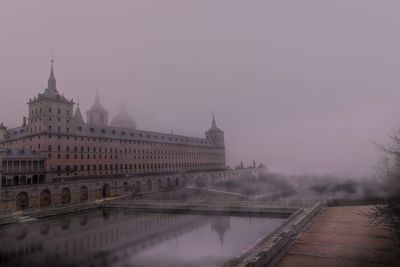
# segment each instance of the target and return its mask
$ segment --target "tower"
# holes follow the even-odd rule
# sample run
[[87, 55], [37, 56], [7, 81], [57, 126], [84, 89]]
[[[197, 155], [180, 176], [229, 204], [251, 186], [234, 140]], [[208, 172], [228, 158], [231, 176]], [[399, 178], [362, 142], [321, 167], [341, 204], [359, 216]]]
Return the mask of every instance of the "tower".
[[54, 61], [52, 58], [51, 62], [50, 75], [48, 79], [48, 86], [44, 91], [28, 101], [29, 111], [28, 120], [26, 125], [25, 118], [23, 125], [28, 133], [52, 132], [59, 133], [69, 133], [71, 130], [74, 100], [68, 100], [62, 95], [59, 92], [56, 85], [56, 80], [54, 72]]
[[211, 128], [207, 131], [206, 132], [206, 139], [211, 141], [217, 146], [223, 148], [225, 147], [224, 142], [224, 132], [220, 129], [217, 127], [215, 117], [213, 112], [212, 119], [212, 124]]
[[86, 113], [87, 117], [87, 122], [88, 124], [99, 125], [108, 125], [108, 112], [103, 106], [100, 101], [100, 99], [98, 91], [97, 91], [94, 104], [92, 106]]

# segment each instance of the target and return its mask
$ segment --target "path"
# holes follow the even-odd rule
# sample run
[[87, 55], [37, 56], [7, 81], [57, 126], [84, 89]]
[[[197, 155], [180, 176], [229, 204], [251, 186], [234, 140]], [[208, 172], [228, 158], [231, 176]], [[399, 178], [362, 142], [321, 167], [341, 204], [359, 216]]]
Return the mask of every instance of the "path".
[[329, 208], [316, 218], [310, 227], [300, 234], [294, 245], [290, 248], [276, 266], [281, 267], [298, 267], [305, 266], [309, 267], [320, 266], [326, 267], [361, 266], [369, 267], [400, 266], [400, 262], [396, 261], [394, 244], [390, 238], [390, 233], [382, 228], [368, 224], [368, 219], [364, 216], [360, 214], [368, 210], [371, 206], [354, 206], [350, 207], [339, 207]]

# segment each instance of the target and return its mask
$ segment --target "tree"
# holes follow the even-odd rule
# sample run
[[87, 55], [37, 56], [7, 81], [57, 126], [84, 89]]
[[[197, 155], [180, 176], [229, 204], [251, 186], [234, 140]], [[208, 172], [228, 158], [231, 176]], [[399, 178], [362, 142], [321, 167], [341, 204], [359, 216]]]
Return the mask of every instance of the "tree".
[[391, 144], [388, 146], [378, 145], [379, 149], [386, 154], [378, 164], [377, 169], [377, 174], [382, 183], [382, 188], [386, 195], [382, 205], [376, 205], [370, 212], [366, 214], [370, 218], [372, 222], [387, 227], [393, 234], [393, 236], [400, 242], [400, 131], [397, 131], [391, 138]]

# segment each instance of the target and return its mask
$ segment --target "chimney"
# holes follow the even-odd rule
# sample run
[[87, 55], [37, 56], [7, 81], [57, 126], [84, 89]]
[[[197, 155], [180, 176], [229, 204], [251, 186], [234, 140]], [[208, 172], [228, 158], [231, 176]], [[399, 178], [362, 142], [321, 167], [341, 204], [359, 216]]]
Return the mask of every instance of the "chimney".
[[26, 126], [26, 117], [24, 115], [23, 120], [23, 126]]

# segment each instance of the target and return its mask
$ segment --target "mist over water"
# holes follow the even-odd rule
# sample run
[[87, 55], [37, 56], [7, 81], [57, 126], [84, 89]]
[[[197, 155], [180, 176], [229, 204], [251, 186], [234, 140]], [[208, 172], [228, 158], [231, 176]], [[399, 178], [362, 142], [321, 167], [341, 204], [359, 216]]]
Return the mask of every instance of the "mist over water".
[[399, 77], [398, 73], [400, 36], [396, 33], [400, 25], [398, 1], [357, 0], [353, 1], [261, 1], [249, 2], [225, 0], [221, 1], [102, 1], [95, 0], [81, 2], [40, 0], [36, 1], [3, 1], [0, 10], [0, 72], [0, 121], [11, 127], [19, 125], [27, 111], [26, 100], [44, 90], [48, 76], [50, 55], [53, 50], [55, 57], [55, 71], [59, 90], [68, 98], [79, 102], [83, 113], [91, 106], [98, 87], [103, 105], [115, 116], [121, 103], [125, 103], [138, 124], [138, 128], [189, 135], [201, 136], [210, 125], [211, 111], [215, 110], [218, 126], [225, 131], [228, 164], [232, 167], [242, 160], [249, 165], [253, 158], [275, 170], [294, 173], [334, 173], [357, 175], [370, 174], [380, 155], [371, 142], [385, 142], [387, 133], [398, 124]]

